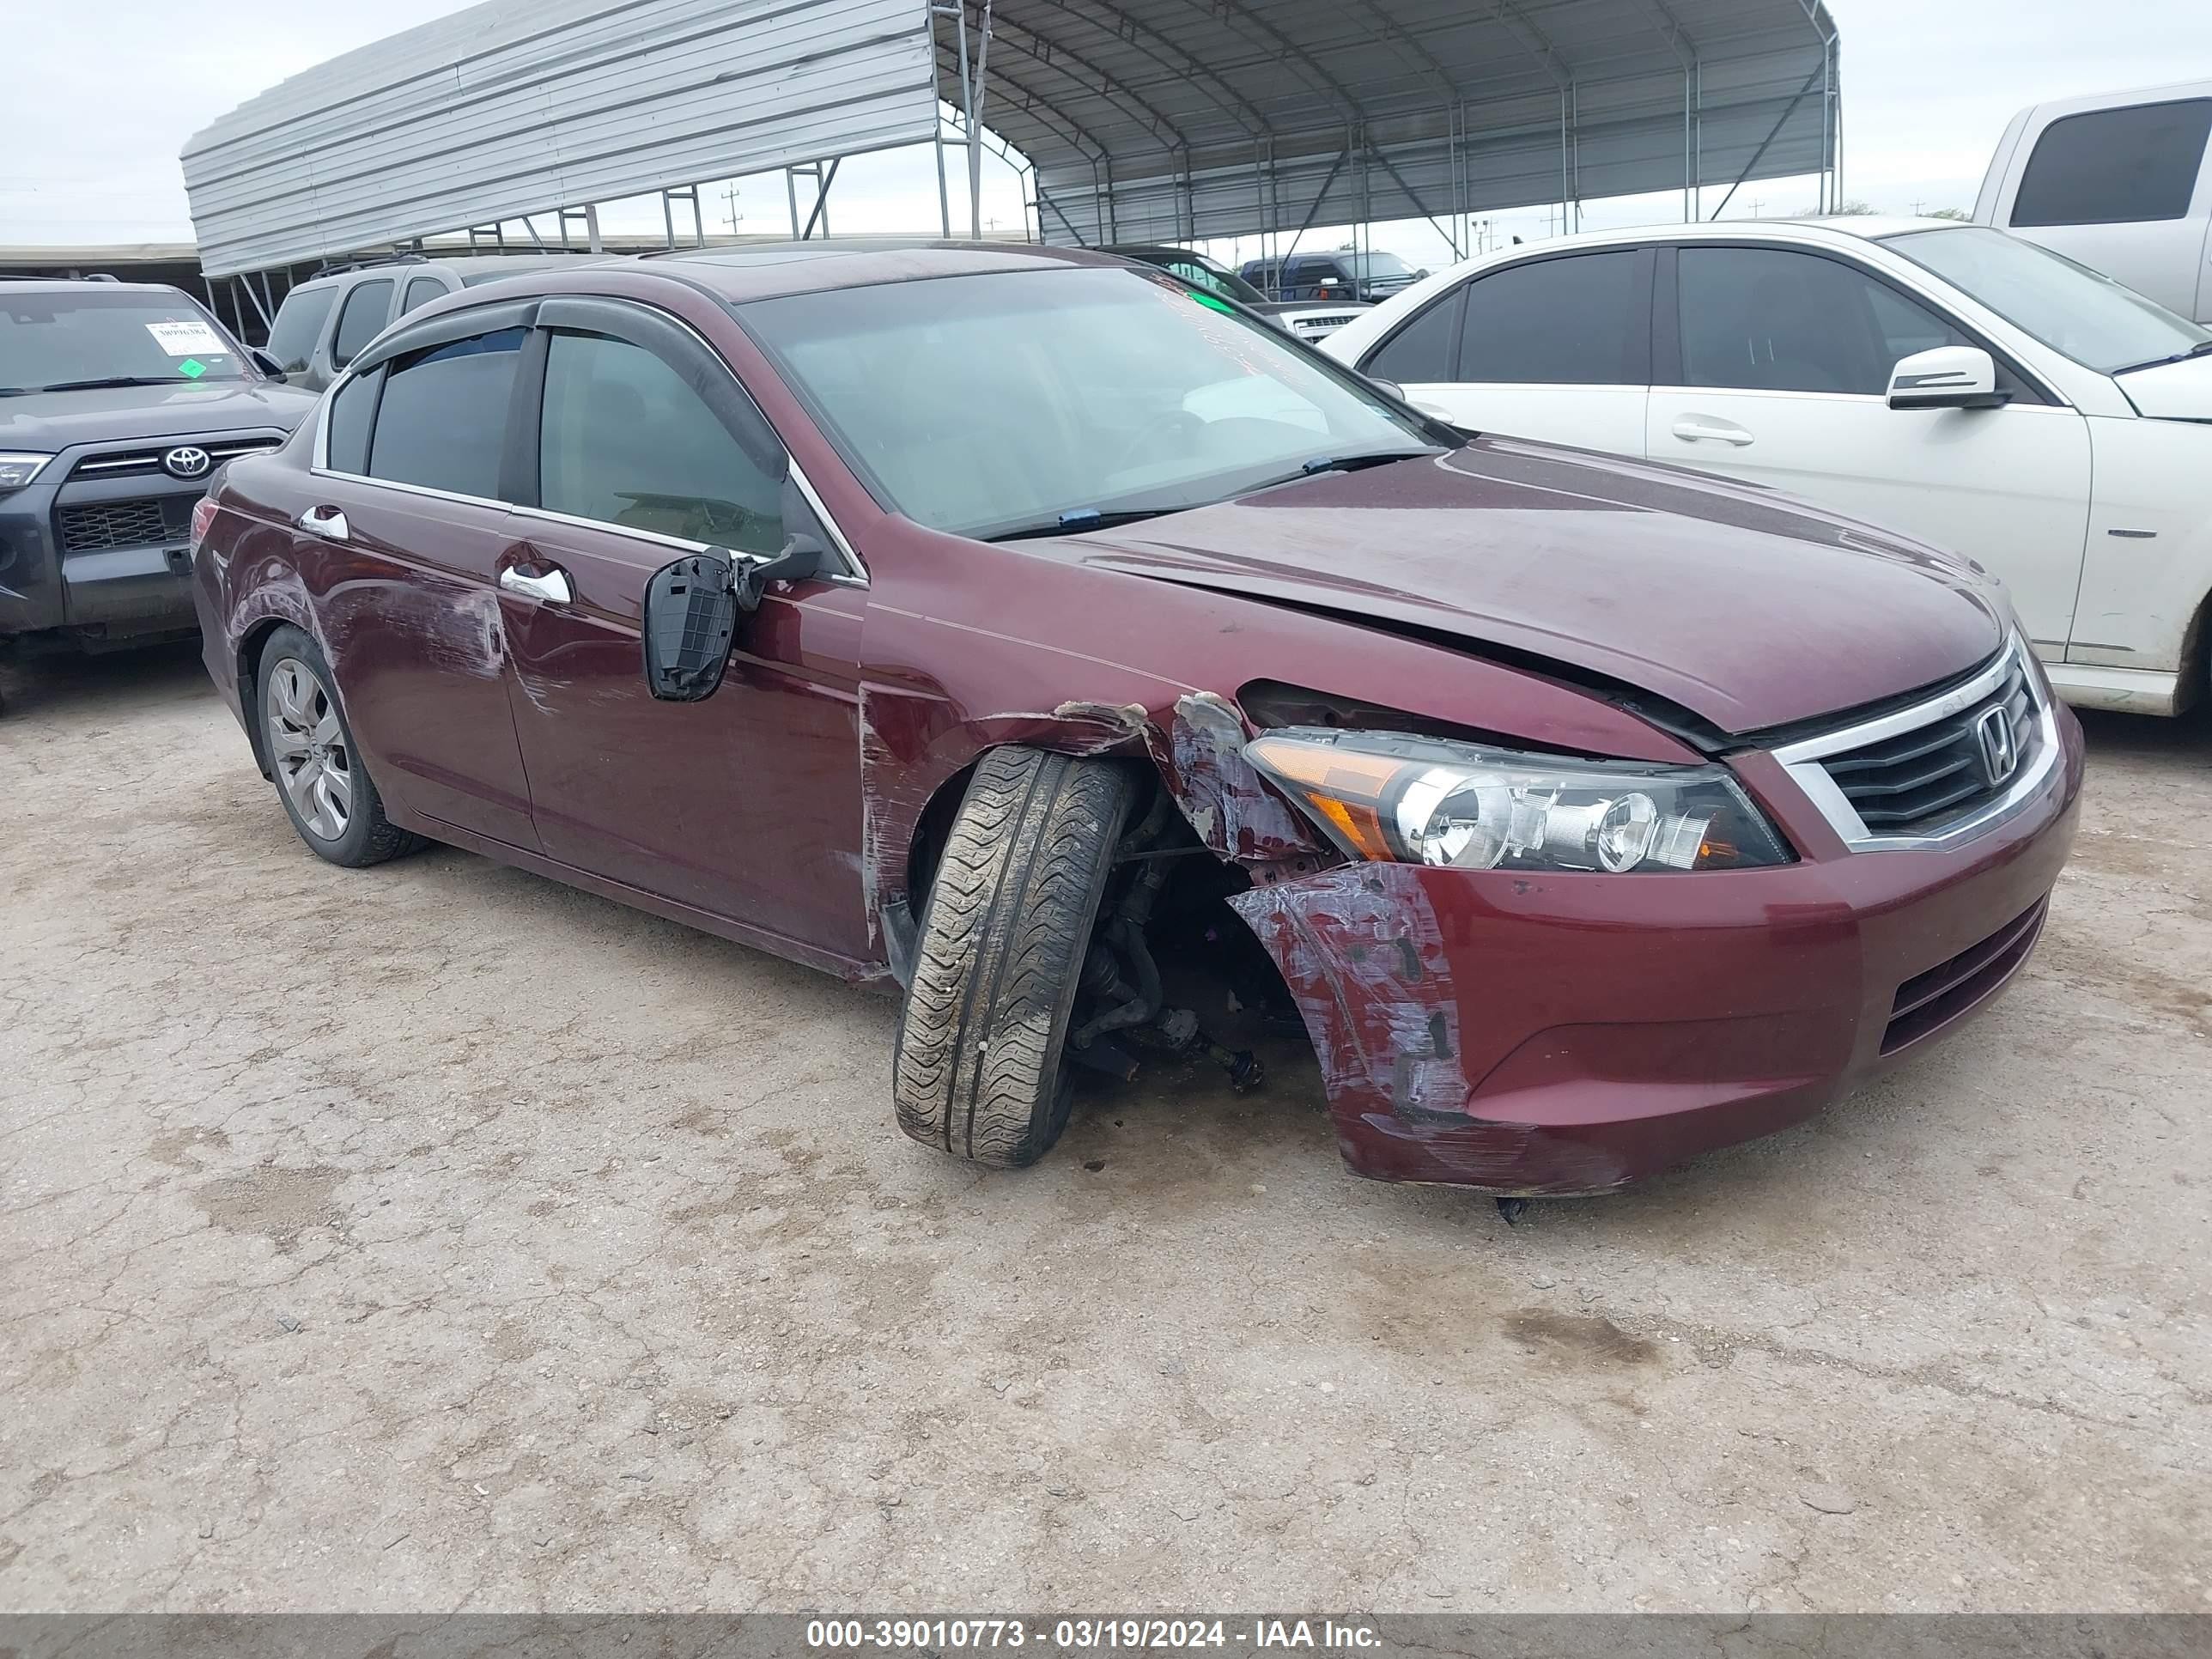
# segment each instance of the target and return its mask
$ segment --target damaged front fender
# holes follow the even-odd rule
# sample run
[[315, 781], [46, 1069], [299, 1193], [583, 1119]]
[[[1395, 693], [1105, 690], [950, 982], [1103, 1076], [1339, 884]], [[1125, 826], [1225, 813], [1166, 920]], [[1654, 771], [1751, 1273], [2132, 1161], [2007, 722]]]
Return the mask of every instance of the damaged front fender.
[[1376, 1179], [1450, 1183], [1503, 1194], [1568, 1195], [1611, 1192], [1628, 1180], [1631, 1171], [1607, 1150], [1542, 1127], [1478, 1118], [1469, 1109], [1479, 1078], [1469, 1075], [1462, 1025], [1467, 1003], [1441, 920], [1416, 866], [1366, 862], [1253, 888], [1229, 900], [1275, 962], [1298, 1008], [1319, 1059], [1340, 1153], [1353, 1172]]

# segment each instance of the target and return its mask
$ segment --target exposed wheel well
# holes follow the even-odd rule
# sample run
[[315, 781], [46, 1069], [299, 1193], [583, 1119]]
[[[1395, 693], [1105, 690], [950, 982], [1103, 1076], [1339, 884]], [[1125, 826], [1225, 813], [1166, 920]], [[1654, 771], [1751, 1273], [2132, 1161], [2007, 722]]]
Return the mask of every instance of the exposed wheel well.
[[251, 625], [240, 640], [237, 654], [236, 681], [244, 721], [256, 762], [264, 778], [270, 774], [270, 762], [264, 749], [260, 720], [255, 717], [258, 702], [258, 678], [259, 661], [270, 635], [283, 624], [283, 618], [266, 617]]
[[2201, 699], [2212, 695], [2212, 593], [2208, 593], [2200, 602], [2185, 633], [2180, 655], [2175, 696], [2175, 714], [2182, 713]]

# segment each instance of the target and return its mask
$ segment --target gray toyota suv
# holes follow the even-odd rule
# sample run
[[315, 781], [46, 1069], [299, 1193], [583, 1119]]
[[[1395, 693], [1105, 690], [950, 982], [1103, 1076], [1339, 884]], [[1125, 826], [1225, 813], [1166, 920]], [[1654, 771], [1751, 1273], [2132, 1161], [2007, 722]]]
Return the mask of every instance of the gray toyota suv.
[[35, 635], [95, 650], [153, 642], [195, 630], [187, 551], [191, 508], [227, 459], [278, 447], [315, 404], [314, 396], [289, 386], [186, 294], [167, 286], [0, 278], [0, 647]]

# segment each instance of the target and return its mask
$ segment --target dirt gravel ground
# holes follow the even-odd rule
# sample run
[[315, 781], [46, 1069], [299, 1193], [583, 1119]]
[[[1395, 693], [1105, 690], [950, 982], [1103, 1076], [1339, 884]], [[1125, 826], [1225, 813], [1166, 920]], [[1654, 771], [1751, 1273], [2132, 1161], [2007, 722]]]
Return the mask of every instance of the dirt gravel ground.
[[2212, 724], [2094, 720], [2085, 831], [2033, 966], [1967, 1033], [1812, 1124], [1604, 1200], [1540, 1204], [1510, 1231], [1484, 1199], [1357, 1182], [1336, 1163], [1312, 1066], [1283, 1050], [1265, 1093], [1240, 1100], [1200, 1074], [1090, 1095], [1057, 1154], [1025, 1174], [981, 1176], [901, 1139], [887, 1098], [893, 1005], [754, 953], [452, 850], [348, 873], [303, 850], [190, 653], [0, 668], [0, 1607], [15, 1610], [1196, 1607], [2198, 1610], [2212, 1606]]

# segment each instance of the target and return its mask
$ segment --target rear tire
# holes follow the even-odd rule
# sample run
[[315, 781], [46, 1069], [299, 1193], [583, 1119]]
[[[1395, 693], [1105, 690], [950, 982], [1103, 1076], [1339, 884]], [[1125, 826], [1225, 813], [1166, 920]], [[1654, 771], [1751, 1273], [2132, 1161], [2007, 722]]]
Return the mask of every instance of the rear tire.
[[365, 867], [420, 848], [424, 839], [390, 823], [333, 690], [334, 678], [318, 646], [304, 631], [289, 624], [273, 630], [264, 646], [254, 678], [262, 747], [282, 805], [303, 842], [325, 860], [344, 867]]
[[1010, 1169], [1032, 1164], [1055, 1143], [1067, 1121], [1073, 1091], [1062, 1054], [1082, 969], [1135, 785], [1129, 770], [1107, 761], [1078, 759], [1028, 748], [994, 749], [979, 763], [934, 872], [895, 1055], [893, 1090], [898, 1127], [910, 1137], [981, 1164]]

